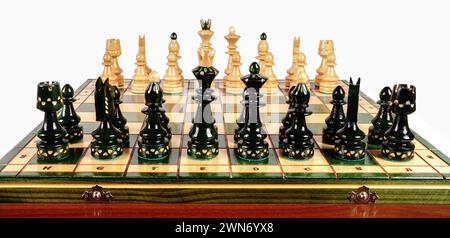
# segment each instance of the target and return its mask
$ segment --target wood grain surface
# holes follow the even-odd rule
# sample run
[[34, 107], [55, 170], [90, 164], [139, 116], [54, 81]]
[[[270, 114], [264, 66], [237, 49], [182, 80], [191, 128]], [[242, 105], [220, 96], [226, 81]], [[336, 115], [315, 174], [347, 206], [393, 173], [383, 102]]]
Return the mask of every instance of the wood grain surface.
[[435, 205], [379, 204], [360, 205], [352, 204], [122, 204], [89, 204], [85, 203], [75, 204], [47, 204], [17, 203], [0, 203], [0, 217], [22, 217], [45, 218], [51, 217], [82, 218], [156, 218], [415, 218], [450, 217], [450, 205]]

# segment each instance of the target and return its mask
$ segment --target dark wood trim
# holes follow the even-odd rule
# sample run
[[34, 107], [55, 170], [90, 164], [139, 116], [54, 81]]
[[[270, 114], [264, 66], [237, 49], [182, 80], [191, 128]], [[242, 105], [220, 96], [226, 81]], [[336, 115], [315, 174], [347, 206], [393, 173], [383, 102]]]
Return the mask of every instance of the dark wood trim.
[[240, 218], [244, 217], [253, 218], [352, 218], [407, 218], [418, 217], [422, 218], [441, 217], [450, 217], [450, 205], [374, 204], [365, 205], [345, 204], [124, 204], [120, 203], [108, 204], [89, 204], [85, 203], [73, 204], [44, 204], [22, 203], [0, 203], [0, 217], [25, 217], [42, 218], [55, 217], [90, 218], [94, 217], [103, 218], [107, 218], [111, 217], [118, 218], [173, 218]]

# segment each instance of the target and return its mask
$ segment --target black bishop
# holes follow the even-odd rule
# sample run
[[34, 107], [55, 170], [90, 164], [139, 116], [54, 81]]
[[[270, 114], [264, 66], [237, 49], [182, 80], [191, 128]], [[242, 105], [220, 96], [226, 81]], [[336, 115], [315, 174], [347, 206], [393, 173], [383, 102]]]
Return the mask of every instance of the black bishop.
[[138, 153], [138, 157], [145, 159], [163, 159], [167, 157], [170, 153], [170, 149], [169, 145], [170, 141], [167, 130], [163, 126], [161, 119], [161, 113], [162, 91], [160, 85], [157, 83], [153, 82], [149, 84], [149, 85], [145, 93], [145, 103], [146, 107], [142, 109], [142, 113], [146, 114], [146, 119], [142, 128], [139, 134], [138, 145], [139, 146]]
[[307, 87], [304, 83], [300, 83], [293, 89], [291, 101], [293, 105], [293, 114], [292, 123], [285, 133], [285, 138], [283, 142], [283, 155], [291, 159], [306, 159], [311, 158], [314, 154], [314, 143], [312, 139], [313, 135], [306, 125], [305, 115], [310, 115], [312, 114], [305, 109], [307, 109], [310, 97], [310, 94]]

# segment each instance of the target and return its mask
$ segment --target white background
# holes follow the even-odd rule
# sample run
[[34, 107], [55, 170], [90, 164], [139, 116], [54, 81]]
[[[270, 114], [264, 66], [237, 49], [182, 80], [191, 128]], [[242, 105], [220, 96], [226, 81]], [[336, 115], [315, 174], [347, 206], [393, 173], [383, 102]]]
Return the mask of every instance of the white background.
[[410, 127], [450, 155], [449, 91], [450, 37], [450, 8], [446, 1], [307, 1], [218, 1], [117, 1], [40, 1], [1, 1], [0, 6], [0, 114], [0, 156], [2, 156], [42, 120], [44, 114], [35, 108], [36, 86], [39, 81], [56, 80], [62, 84], [69, 83], [76, 89], [88, 78], [97, 78], [102, 71], [102, 59], [107, 38], [121, 38], [123, 55], [118, 59], [126, 78], [130, 78], [133, 72], [139, 34], [146, 34], [148, 65], [163, 75], [166, 68], [167, 48], [170, 34], [175, 31], [179, 37], [182, 58], [179, 63], [187, 77], [192, 77], [191, 71], [198, 63], [196, 53], [200, 40], [198, 34], [200, 18], [211, 18], [214, 35], [212, 39], [213, 46], [216, 50], [215, 65], [221, 72], [220, 79], [227, 62], [225, 35], [228, 31], [229, 26], [233, 25], [241, 36], [238, 46], [242, 59], [242, 72], [247, 74], [249, 65], [257, 54], [257, 47], [260, 33], [267, 32], [271, 52], [275, 58], [274, 70], [279, 78], [284, 78], [286, 70], [291, 64], [292, 40], [295, 35], [301, 35], [301, 49], [307, 56], [307, 73], [313, 78], [320, 61], [317, 51], [319, 39], [334, 39], [337, 62], [336, 71], [341, 78], [362, 77], [361, 90], [376, 100], [382, 87], [400, 82], [417, 85], [417, 111], [410, 116]]

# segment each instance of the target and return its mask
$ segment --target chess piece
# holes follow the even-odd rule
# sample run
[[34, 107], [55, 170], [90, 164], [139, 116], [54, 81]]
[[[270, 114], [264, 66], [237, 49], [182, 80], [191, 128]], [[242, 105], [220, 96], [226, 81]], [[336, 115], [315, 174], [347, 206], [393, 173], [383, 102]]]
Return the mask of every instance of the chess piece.
[[236, 143], [239, 141], [241, 132], [245, 125], [245, 118], [249, 109], [249, 100], [248, 96], [247, 88], [245, 88], [242, 93], [243, 99], [241, 102], [241, 103], [243, 106], [243, 108], [240, 115], [237, 119], [236, 122], [237, 126], [234, 131], [234, 142]]
[[100, 76], [100, 78], [104, 81], [107, 79], [114, 80], [115, 78], [115, 74], [113, 73], [112, 64], [112, 59], [111, 55], [107, 52], [106, 51], [103, 57], [103, 62], [104, 68], [102, 73]]
[[182, 74], [183, 72], [180, 67], [178, 61], [181, 57], [179, 54], [180, 54], [180, 46], [177, 40], [177, 35], [174, 31], [170, 36], [171, 40], [168, 47], [169, 51], [170, 52], [175, 54], [177, 58], [176, 65], [176, 71], [179, 76], [182, 79], [180, 80], [184, 80], [183, 74]]
[[285, 87], [287, 88], [291, 88], [291, 82], [294, 81], [295, 81], [296, 77], [295, 73], [297, 72], [298, 63], [297, 63], [300, 52], [300, 37], [294, 37], [293, 44], [293, 50], [292, 63], [291, 67], [287, 70], [287, 75], [285, 78]]
[[414, 156], [415, 145], [410, 141], [414, 140], [414, 135], [410, 129], [408, 123], [408, 115], [416, 111], [416, 88], [412, 85], [409, 86], [405, 84], [394, 85], [390, 109], [395, 115], [393, 125], [384, 133], [385, 140], [382, 145], [382, 155], [392, 160], [402, 161], [412, 159]]
[[[359, 96], [360, 78], [355, 85], [350, 77], [350, 82], [348, 96], [347, 116], [347, 120], [343, 128], [339, 129], [336, 134], [335, 148], [334, 150], [336, 157], [340, 159], [353, 161], [360, 160], [364, 159], [365, 155], [365, 142], [362, 141], [365, 137], [365, 133], [358, 128], [357, 121], [359, 102]], [[322, 87], [322, 81], [320, 85]]]
[[142, 94], [144, 93], [149, 82], [149, 76], [147, 72], [146, 65], [145, 56], [143, 52], [138, 52], [137, 56], [136, 57], [136, 63], [137, 67], [134, 72], [136, 72], [135, 73], [132, 78], [133, 79], [131, 83], [131, 92], [137, 94]]
[[293, 97], [294, 89], [297, 87], [293, 86], [289, 89], [288, 96], [288, 100], [285, 102], [289, 104], [289, 107], [285, 117], [283, 117], [281, 121], [281, 125], [279, 129], [279, 142], [280, 146], [281, 146], [285, 138], [285, 133], [286, 131], [292, 124], [295, 113], [294, 108], [294, 102]]
[[334, 53], [331, 53], [327, 56], [326, 61], [327, 69], [320, 79], [319, 91], [322, 93], [330, 94], [338, 84], [339, 82], [339, 78], [336, 73], [335, 70], [336, 63], [335, 62], [335, 57]]
[[285, 137], [283, 143], [283, 155], [291, 159], [306, 159], [311, 158], [314, 154], [314, 143], [312, 139], [313, 135], [311, 131], [307, 127], [305, 117], [306, 115], [310, 115], [312, 114], [305, 109], [309, 106], [308, 105], [310, 97], [310, 94], [308, 89], [304, 83], [300, 83], [293, 89], [292, 93], [293, 115], [292, 123], [285, 133]]
[[74, 90], [69, 84], [65, 84], [62, 89], [62, 96], [64, 105], [59, 116], [59, 122], [66, 131], [67, 132], [66, 137], [70, 143], [77, 142], [83, 138], [83, 127], [79, 125], [80, 121], [81, 121], [80, 117], [76, 112], [73, 104], [76, 100], [74, 97]]
[[160, 83], [161, 79], [160, 81], [160, 77], [157, 71], [153, 70], [149, 75], [149, 82], [152, 83], [150, 82]]
[[264, 75], [268, 77], [268, 79], [267, 81], [262, 88], [264, 93], [270, 94], [274, 92], [277, 88], [278, 83], [276, 77], [276, 76], [273, 70], [274, 60], [273, 55], [271, 52], [267, 52], [264, 62], [265, 66], [265, 71], [263, 71], [262, 75]]
[[332, 95], [332, 99], [330, 102], [333, 106], [329, 115], [325, 121], [327, 126], [323, 130], [322, 143], [328, 144], [335, 145], [336, 135], [337, 131], [345, 125], [346, 119], [343, 107], [345, 103], [345, 91], [341, 86], [337, 86], [333, 91]]
[[138, 145], [139, 146], [138, 153], [139, 158], [155, 160], [153, 159], [164, 159], [170, 154], [170, 150], [169, 146], [170, 140], [168, 137], [168, 133], [162, 125], [160, 118], [161, 118], [160, 104], [162, 104], [162, 96], [163, 94], [160, 87], [158, 83], [153, 82], [149, 84], [149, 85], [145, 93], [145, 103], [147, 107], [142, 109], [142, 113], [146, 114], [146, 119], [142, 128], [139, 134]]
[[310, 85], [309, 78], [305, 70], [306, 61], [306, 57], [303, 52], [300, 52], [297, 57], [297, 67], [295, 68], [296, 70], [294, 74], [293, 79], [290, 84], [291, 85], [299, 84], [300, 83], [304, 83], [309, 91], [310, 89]]
[[254, 62], [249, 67], [250, 74], [249, 74], [241, 78], [246, 86], [248, 95], [248, 109], [245, 116], [245, 124], [239, 135], [239, 140], [237, 144], [236, 153], [239, 158], [252, 161], [267, 160], [269, 153], [268, 144], [265, 140], [267, 134], [262, 126], [259, 110], [261, 97], [260, 90], [268, 79], [267, 77], [259, 74], [260, 70], [258, 63]]
[[146, 57], [146, 48], [145, 39], [145, 35], [139, 35], [138, 45], [139, 47], [138, 52], [142, 54], [144, 59], [145, 65], [145, 70], [149, 75], [152, 71], [151, 68], [148, 67]]
[[120, 108], [120, 104], [122, 103], [121, 96], [119, 89], [115, 86], [114, 87], [114, 100], [113, 98], [114, 104], [114, 114], [111, 119], [113, 126], [117, 128], [120, 132], [120, 139], [122, 140], [123, 146], [124, 147], [129, 147], [129, 129], [126, 124], [127, 122], [126, 118], [123, 115]]
[[109, 79], [102, 82], [101, 78], [98, 78], [95, 86], [95, 101], [96, 121], [100, 121], [99, 127], [92, 132], [93, 139], [91, 142], [91, 155], [96, 158], [101, 159], [112, 159], [123, 154], [123, 144], [120, 138], [121, 131], [114, 127], [111, 120], [115, 113], [114, 94], [114, 90], [109, 83]]
[[380, 106], [376, 117], [371, 120], [372, 124], [369, 129], [368, 138], [368, 144], [372, 146], [381, 146], [383, 141], [385, 132], [392, 126], [392, 122], [393, 120], [391, 112], [389, 108], [390, 104], [390, 100], [392, 95], [392, 90], [388, 87], [384, 87], [381, 91], [379, 95], [380, 100], [377, 102]]
[[211, 24], [211, 20], [209, 19], [207, 20], [201, 20], [201, 28], [202, 28], [198, 33], [202, 41], [199, 48], [198, 48], [197, 52], [199, 63], [200, 65], [204, 67], [208, 67], [212, 66], [215, 54], [215, 51], [211, 46], [210, 40], [214, 33], [211, 29], [210, 31]]
[[229, 75], [231, 75], [233, 66], [233, 62], [232, 58], [235, 53], [237, 53], [237, 48], [236, 44], [237, 42], [240, 38], [240, 36], [236, 34], [236, 31], [234, 27], [232, 25], [229, 29], [229, 31], [228, 35], [224, 36], [228, 43], [228, 47], [227, 45], [228, 51], [226, 52], [229, 56], [228, 59], [228, 63], [226, 68], [224, 72], [225, 74], [224, 79], [224, 83], [226, 82], [225, 80], [229, 78]]
[[214, 32], [210, 30], [211, 20], [201, 20], [201, 28], [203, 29], [198, 32], [202, 41], [201, 45], [197, 52], [198, 54], [199, 66], [191, 70], [201, 86], [196, 90], [196, 94], [191, 98], [198, 104], [194, 119], [193, 120], [193, 125], [190, 130], [189, 133], [190, 140], [188, 142], [188, 155], [196, 159], [211, 159], [218, 155], [218, 135], [217, 128], [215, 125], [215, 120], [212, 114], [210, 103], [216, 99], [212, 94], [211, 84], [219, 72], [216, 68], [212, 66], [215, 52], [209, 41]]
[[171, 41], [169, 44], [169, 54], [167, 58], [168, 62], [168, 67], [164, 76], [161, 87], [163, 87], [165, 93], [172, 94], [178, 94], [182, 93], [184, 84], [183, 79], [181, 76], [179, 67], [177, 62], [179, 58], [176, 48], [179, 47], [176, 41], [177, 35], [173, 32], [171, 36]]
[[269, 46], [267, 42], [267, 35], [264, 33], [263, 32], [260, 36], [260, 41], [258, 45], [258, 55], [255, 59], [259, 60], [259, 65], [261, 74], [265, 73], [266, 72], [265, 67], [265, 62], [266, 56], [269, 51]]
[[45, 113], [45, 115], [41, 128], [38, 132], [37, 135], [40, 140], [36, 143], [37, 149], [37, 158], [44, 160], [59, 160], [67, 158], [69, 154], [69, 143], [66, 138], [66, 130], [62, 127], [57, 118], [57, 111], [63, 107], [63, 101], [61, 97], [61, 92], [59, 82], [39, 82], [37, 89], [37, 101], [36, 108]]
[[232, 62], [231, 71], [230, 75], [226, 78], [224, 78], [224, 88], [226, 93], [235, 94], [241, 93], [244, 86], [243, 82], [239, 79], [242, 77], [241, 69], [240, 71], [241, 59], [239, 51], [232, 54]]
[[107, 42], [106, 46], [106, 50], [110, 55], [112, 58], [112, 70], [115, 77], [111, 78], [109, 78], [110, 80], [110, 85], [117, 86], [121, 89], [124, 85], [124, 78], [122, 74], [122, 70], [119, 65], [118, 60], [118, 58], [121, 54], [121, 49], [120, 40], [118, 39], [108, 39]]
[[325, 73], [327, 70], [327, 58], [330, 53], [334, 51], [334, 42], [331, 40], [320, 40], [320, 42], [318, 52], [319, 55], [322, 59], [320, 67], [316, 70], [317, 74], [315, 78], [315, 87], [319, 89], [321, 78]]

